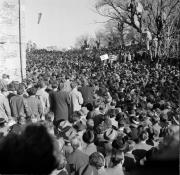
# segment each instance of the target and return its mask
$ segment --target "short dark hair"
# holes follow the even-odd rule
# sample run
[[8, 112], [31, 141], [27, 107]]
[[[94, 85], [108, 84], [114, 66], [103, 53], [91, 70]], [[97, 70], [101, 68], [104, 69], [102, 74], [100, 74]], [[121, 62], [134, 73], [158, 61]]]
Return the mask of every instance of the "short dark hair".
[[27, 89], [27, 94], [28, 92], [29, 96], [36, 95], [37, 89], [34, 87]]
[[100, 106], [101, 102], [101, 100], [100, 99], [96, 99], [93, 103], [94, 108], [96, 108]]
[[147, 140], [149, 136], [147, 131], [143, 131], [139, 134], [139, 138], [142, 142], [143, 141]]
[[87, 103], [85, 107], [90, 111], [93, 111], [93, 105], [91, 103]]
[[101, 153], [97, 152], [92, 153], [89, 157], [89, 161], [90, 165], [94, 166], [96, 169], [100, 169], [103, 165], [104, 167], [104, 161], [105, 161], [104, 157]]
[[64, 87], [64, 83], [59, 83], [59, 87], [58, 85], [59, 90], [62, 90]]
[[123, 153], [122, 151], [118, 151], [114, 152], [114, 154], [112, 156], [112, 160], [113, 166], [115, 166], [119, 164], [120, 162], [121, 164], [124, 158]]
[[17, 94], [20, 95], [22, 95], [24, 92], [24, 88], [20, 86], [17, 90]]
[[83, 138], [82, 136], [84, 142], [88, 144], [95, 142], [94, 141], [94, 132], [92, 130], [88, 130], [83, 134]]
[[58, 88], [58, 85], [55, 83], [53, 83], [52, 86], [53, 89]]
[[132, 151], [135, 147], [135, 142], [132, 140], [128, 140], [127, 143], [127, 151]]
[[46, 85], [45, 81], [40, 81], [39, 83], [39, 87], [42, 88], [44, 88]]
[[49, 174], [55, 169], [56, 169], [58, 165], [57, 160], [54, 153], [55, 153], [55, 147], [53, 139], [49, 134], [46, 128], [42, 125], [35, 124], [31, 124], [26, 127], [24, 131], [20, 135], [14, 134], [10, 134], [3, 139], [1, 143], [0, 152], [0, 164], [1, 168], [0, 169], [1, 173], [9, 174], [13, 173], [14, 174]]

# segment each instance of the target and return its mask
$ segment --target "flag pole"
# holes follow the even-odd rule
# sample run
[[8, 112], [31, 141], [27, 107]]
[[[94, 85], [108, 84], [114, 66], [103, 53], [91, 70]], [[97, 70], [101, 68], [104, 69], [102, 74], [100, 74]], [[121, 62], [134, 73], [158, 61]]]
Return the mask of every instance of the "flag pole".
[[22, 44], [21, 29], [21, 0], [18, 0], [19, 8], [19, 46], [20, 60], [20, 68], [21, 76], [21, 80], [23, 80], [23, 72], [22, 57]]

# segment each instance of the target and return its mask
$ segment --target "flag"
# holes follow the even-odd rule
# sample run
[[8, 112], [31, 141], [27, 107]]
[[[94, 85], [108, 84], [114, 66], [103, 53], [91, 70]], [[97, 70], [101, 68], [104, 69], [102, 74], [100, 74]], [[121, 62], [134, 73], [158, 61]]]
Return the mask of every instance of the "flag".
[[42, 15], [42, 13], [38, 13], [38, 23], [39, 25]]

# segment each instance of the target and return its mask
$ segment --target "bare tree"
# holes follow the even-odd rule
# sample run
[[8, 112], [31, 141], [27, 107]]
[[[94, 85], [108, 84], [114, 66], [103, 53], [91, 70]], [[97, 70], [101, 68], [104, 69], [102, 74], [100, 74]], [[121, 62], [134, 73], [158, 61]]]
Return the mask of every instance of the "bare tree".
[[[157, 38], [159, 54], [164, 54], [168, 56], [169, 50], [170, 47], [173, 40], [172, 40], [177, 31], [177, 28], [175, 27], [175, 23], [179, 15], [180, 0], [141, 0], [142, 5], [143, 3], [144, 9], [144, 13], [143, 20], [145, 27], [147, 27], [149, 30], [153, 35], [153, 36]], [[166, 52], [162, 53], [162, 51], [163, 50]], [[163, 43], [164, 47], [161, 47]], [[162, 50], [159, 49], [162, 48]]]
[[98, 13], [103, 16], [107, 17], [111, 20], [117, 21], [119, 23], [124, 23], [135, 28], [140, 34], [142, 31], [142, 19], [141, 21], [142, 16], [143, 8], [140, 3], [140, 2], [133, 0], [129, 1], [125, 0], [98, 0], [95, 6]]
[[118, 23], [115, 21], [109, 21], [105, 24], [104, 29], [102, 29], [97, 32], [96, 33], [96, 43], [98, 48], [98, 45], [104, 47], [122, 47], [124, 44], [125, 43], [124, 40], [126, 33], [127, 28], [126, 27], [123, 23]]
[[88, 43], [89, 39], [90, 38], [88, 34], [86, 34], [79, 36], [76, 40], [75, 47], [79, 49], [82, 48], [80, 49], [84, 49], [88, 47]]
[[[144, 28], [148, 29], [153, 36], [153, 38], [157, 38], [158, 48], [159, 54], [162, 55], [160, 48], [163, 48], [162, 50], [164, 50], [168, 52], [173, 38], [177, 31], [177, 27], [175, 27], [175, 22], [179, 15], [179, 12], [180, 0], [125, 0], [98, 0], [95, 6], [96, 9], [99, 14], [103, 16], [108, 17], [109, 20], [115, 21], [120, 24], [125, 24], [130, 26], [134, 28], [137, 32], [141, 34], [144, 33]], [[166, 50], [162, 47], [162, 44], [163, 46], [169, 49]], [[162, 53], [167, 55], [169, 53]]]

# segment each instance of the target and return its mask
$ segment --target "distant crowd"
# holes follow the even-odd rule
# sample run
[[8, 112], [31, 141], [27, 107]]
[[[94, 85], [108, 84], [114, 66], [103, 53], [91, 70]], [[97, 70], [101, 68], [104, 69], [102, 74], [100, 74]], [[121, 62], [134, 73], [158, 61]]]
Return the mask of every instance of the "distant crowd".
[[88, 50], [86, 51], [79, 51], [55, 52], [39, 51], [27, 53], [27, 77], [21, 82], [11, 81], [9, 75], [3, 74], [0, 85], [0, 174], [7, 174], [11, 173], [22, 174], [41, 174], [64, 175], [109, 175], [164, 174], [178, 174], [179, 170], [179, 129], [180, 107], [180, 71], [178, 66], [164, 65], [159, 63], [155, 64], [151, 64], [146, 61], [135, 59], [138, 55], [127, 53], [125, 54], [114, 52], [109, 53], [119, 55], [115, 61], [101, 61], [99, 56], [106, 52], [99, 53]]

